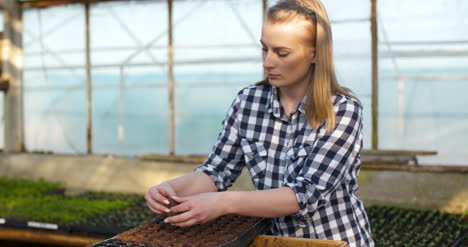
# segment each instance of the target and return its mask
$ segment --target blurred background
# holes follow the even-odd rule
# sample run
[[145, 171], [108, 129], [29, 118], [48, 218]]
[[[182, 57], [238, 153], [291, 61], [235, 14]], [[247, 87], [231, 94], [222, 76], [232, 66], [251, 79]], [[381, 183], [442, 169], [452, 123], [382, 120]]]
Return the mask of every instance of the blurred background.
[[[173, 66], [168, 65], [168, 2], [156, 1], [114, 1], [91, 4], [89, 13], [92, 99], [92, 153], [131, 156], [146, 154], [209, 154], [221, 128], [221, 123], [230, 104], [239, 90], [262, 79], [261, 48], [259, 43], [262, 23], [263, 0], [198, 0], [173, 2]], [[378, 149], [417, 150], [430, 150], [439, 152], [436, 156], [420, 157], [420, 163], [466, 166], [468, 158], [468, 96], [468, 14], [468, 0], [442, 0], [414, 1], [394, 0], [377, 2], [378, 14]], [[87, 152], [87, 145], [85, 8], [82, 3], [45, 8], [25, 8], [23, 15], [24, 76], [24, 143], [27, 151], [48, 151], [65, 154], [83, 154]], [[364, 104], [364, 148], [371, 149], [372, 125], [371, 121], [372, 65], [371, 0], [323, 0], [331, 19], [334, 38], [334, 52], [339, 81], [354, 91]], [[174, 101], [174, 150], [171, 150], [171, 123], [168, 86], [170, 66], [173, 70]], [[0, 149], [4, 144], [4, 123], [0, 121]], [[0, 113], [3, 117], [4, 99], [0, 99]]]
[[[155, 216], [148, 209], [142, 196], [151, 186], [188, 173], [201, 164], [212, 149], [229, 106], [241, 89], [263, 79], [260, 41], [264, 10], [277, 1], [254, 0], [0, 0], [0, 76], [0, 246], [40, 246], [86, 246], [130, 229]], [[437, 0], [415, 1], [393, 0], [323, 0], [332, 23], [336, 69], [340, 83], [354, 91], [364, 105], [364, 149], [361, 155], [358, 196], [364, 202], [377, 246], [465, 246], [468, 239], [468, 41], [468, 0]], [[230, 190], [254, 190], [248, 171], [244, 171]]]

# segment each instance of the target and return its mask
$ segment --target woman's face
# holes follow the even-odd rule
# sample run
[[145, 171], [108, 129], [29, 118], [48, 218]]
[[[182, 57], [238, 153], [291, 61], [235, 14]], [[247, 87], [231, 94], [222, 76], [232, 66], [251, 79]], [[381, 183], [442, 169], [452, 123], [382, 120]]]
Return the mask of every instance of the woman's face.
[[268, 77], [270, 84], [277, 87], [298, 87], [302, 88], [310, 82], [312, 74], [311, 68], [314, 61], [314, 50], [310, 41], [310, 22], [304, 19], [296, 18], [291, 21], [284, 23], [273, 23], [267, 20], [263, 26], [261, 42], [263, 47], [263, 65]]

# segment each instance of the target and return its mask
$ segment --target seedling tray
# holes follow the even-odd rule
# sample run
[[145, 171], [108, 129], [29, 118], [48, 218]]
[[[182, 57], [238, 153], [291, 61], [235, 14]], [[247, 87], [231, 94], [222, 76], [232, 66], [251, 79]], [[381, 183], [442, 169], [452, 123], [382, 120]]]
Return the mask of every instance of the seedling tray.
[[184, 228], [177, 227], [163, 222], [164, 216], [158, 216], [152, 220], [144, 223], [137, 227], [116, 236], [110, 239], [105, 240], [90, 246], [91, 247], [165, 247], [239, 247], [247, 246], [254, 240], [256, 236], [264, 233], [267, 226], [265, 219], [232, 215], [227, 215], [205, 224]]

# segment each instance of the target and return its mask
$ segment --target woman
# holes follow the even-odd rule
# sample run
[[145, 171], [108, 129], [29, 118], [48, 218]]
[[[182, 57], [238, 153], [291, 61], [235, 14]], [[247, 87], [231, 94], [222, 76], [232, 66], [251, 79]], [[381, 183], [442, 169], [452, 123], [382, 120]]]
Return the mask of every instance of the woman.
[[[270, 234], [274, 235], [347, 241], [350, 246], [374, 246], [367, 216], [360, 198], [356, 194], [358, 190], [357, 179], [360, 166], [360, 152], [362, 148], [362, 107], [350, 90], [340, 86], [336, 79], [333, 62], [331, 29], [325, 9], [319, 0], [285, 0], [278, 3], [268, 10], [262, 31], [263, 65], [267, 75], [265, 80], [241, 90], [231, 106], [223, 123], [223, 129], [208, 159], [193, 172], [150, 188], [145, 197], [149, 208], [155, 213], [172, 212], [181, 214], [166, 218], [166, 222], [182, 227], [203, 223], [226, 214], [233, 214], [271, 218]], [[246, 164], [249, 169], [256, 191], [240, 192], [226, 190], [237, 178]], [[168, 209], [169, 196], [181, 204]]]

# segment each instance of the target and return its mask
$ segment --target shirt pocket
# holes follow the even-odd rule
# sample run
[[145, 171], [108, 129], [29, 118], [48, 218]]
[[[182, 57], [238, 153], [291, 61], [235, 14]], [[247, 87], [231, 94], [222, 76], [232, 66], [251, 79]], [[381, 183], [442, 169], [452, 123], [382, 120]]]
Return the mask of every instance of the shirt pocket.
[[252, 141], [245, 139], [241, 139], [241, 146], [244, 153], [245, 162], [253, 179], [263, 178], [265, 176], [265, 172], [267, 165], [267, 161], [268, 153], [262, 143]]
[[312, 146], [294, 146], [287, 150], [286, 157], [287, 158], [286, 163], [286, 173], [284, 179], [289, 180], [299, 175], [304, 165], [304, 163], [307, 158], [311, 153], [313, 148]]

